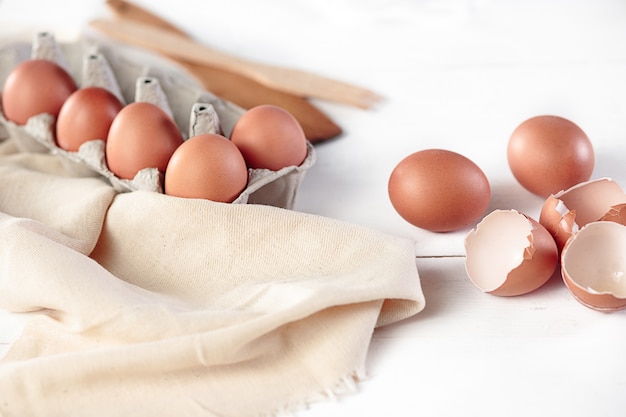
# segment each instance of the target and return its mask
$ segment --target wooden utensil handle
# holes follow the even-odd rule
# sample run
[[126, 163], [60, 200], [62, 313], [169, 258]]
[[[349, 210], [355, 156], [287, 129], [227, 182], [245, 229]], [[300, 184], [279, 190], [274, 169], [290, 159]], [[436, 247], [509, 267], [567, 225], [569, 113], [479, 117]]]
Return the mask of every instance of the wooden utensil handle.
[[178, 27], [165, 20], [143, 8], [128, 1], [124, 0], [107, 0], [106, 3], [109, 8], [117, 17], [143, 23], [166, 30], [171, 33], [177, 34], [181, 36], [187, 37], [186, 33]]
[[125, 20], [112, 21], [104, 19], [96, 19], [91, 21], [91, 26], [112, 37], [122, 41], [156, 51], [184, 60], [201, 63], [230, 70], [239, 73], [250, 72], [245, 69], [250, 63], [246, 61], [220, 52], [216, 50], [200, 44], [183, 36], [159, 29], [147, 24]]

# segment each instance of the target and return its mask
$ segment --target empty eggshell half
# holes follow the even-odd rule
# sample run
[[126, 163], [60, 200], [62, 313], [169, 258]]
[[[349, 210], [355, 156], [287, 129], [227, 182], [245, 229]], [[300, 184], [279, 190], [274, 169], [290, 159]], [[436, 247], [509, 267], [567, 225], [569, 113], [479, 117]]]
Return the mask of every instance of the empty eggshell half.
[[500, 296], [517, 296], [536, 290], [548, 281], [556, 269], [558, 261], [558, 251], [554, 240], [548, 231], [539, 223], [526, 215], [515, 210], [495, 210], [486, 216], [465, 238], [466, 259], [465, 264], [467, 274], [472, 283], [484, 292]]
[[588, 223], [600, 220], [608, 220], [620, 223], [626, 224], [626, 194], [616, 182], [608, 178], [602, 178], [581, 183], [548, 197], [544, 203], [540, 214], [539, 221], [553, 236], [560, 251], [569, 238]]
[[565, 244], [561, 256], [561, 271], [563, 279], [567, 287], [575, 298], [584, 305], [595, 310], [606, 312], [616, 311], [626, 308], [626, 245], [626, 226], [618, 223], [607, 221], [589, 222]]

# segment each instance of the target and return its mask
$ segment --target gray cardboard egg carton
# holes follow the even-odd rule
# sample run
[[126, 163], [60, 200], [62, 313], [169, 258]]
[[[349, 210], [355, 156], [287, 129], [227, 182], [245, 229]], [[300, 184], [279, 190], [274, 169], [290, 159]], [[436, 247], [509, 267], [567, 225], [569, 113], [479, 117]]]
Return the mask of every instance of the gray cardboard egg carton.
[[[172, 116], [185, 138], [204, 133], [221, 133], [228, 137], [235, 123], [244, 112], [240, 107], [216, 97], [191, 79], [174, 73], [164, 65], [152, 65], [136, 61], [107, 45], [83, 39], [70, 43], [57, 42], [53, 34], [46, 32], [36, 33], [32, 42], [14, 42], [0, 47], [0, 85], [4, 85], [4, 81], [15, 66], [28, 59], [35, 58], [49, 59], [64, 67], [73, 77], [79, 87], [96, 86], [108, 89], [124, 103], [139, 101], [149, 102], [158, 106]], [[77, 152], [66, 151], [57, 146], [52, 133], [55, 118], [47, 113], [31, 117], [25, 125], [18, 125], [6, 119], [0, 108], [0, 139], [11, 137], [21, 151], [28, 152], [50, 153], [58, 155], [67, 170], [78, 176], [102, 176], [119, 192], [142, 190], [162, 192], [162, 174], [155, 168], [147, 168], [141, 171], [131, 180], [116, 177], [108, 168], [106, 164], [104, 140], [92, 140], [83, 144]], [[287, 167], [277, 171], [262, 169], [249, 169], [248, 186], [233, 203], [263, 204], [292, 209], [297, 190], [306, 172], [315, 162], [315, 149], [308, 143], [308, 155], [300, 166]]]

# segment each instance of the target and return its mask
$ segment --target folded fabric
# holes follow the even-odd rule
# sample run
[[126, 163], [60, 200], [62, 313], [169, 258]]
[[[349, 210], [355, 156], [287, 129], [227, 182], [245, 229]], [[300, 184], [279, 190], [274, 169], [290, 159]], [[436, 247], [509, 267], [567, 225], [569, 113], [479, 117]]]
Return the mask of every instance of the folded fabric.
[[71, 177], [55, 155], [18, 152], [10, 138], [0, 144], [0, 308], [14, 312], [32, 312], [26, 327], [0, 363], [0, 416], [33, 416], [263, 416], [293, 410], [346, 388], [362, 376], [368, 346], [375, 328], [412, 316], [423, 308], [424, 302], [414, 256], [414, 245], [410, 241], [332, 219], [264, 205], [215, 203], [203, 200], [175, 198], [146, 190], [119, 194], [102, 179]]

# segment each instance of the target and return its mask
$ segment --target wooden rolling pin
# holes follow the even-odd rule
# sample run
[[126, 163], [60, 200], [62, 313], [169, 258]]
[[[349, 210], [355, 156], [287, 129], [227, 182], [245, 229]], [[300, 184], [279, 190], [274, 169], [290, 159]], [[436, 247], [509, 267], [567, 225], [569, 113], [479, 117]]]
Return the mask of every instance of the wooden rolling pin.
[[[343, 133], [339, 126], [310, 102], [304, 98], [266, 86], [248, 77], [223, 69], [185, 60], [169, 57], [184, 67], [202, 83], [206, 89], [220, 97], [246, 109], [263, 104], [271, 104], [279, 106], [290, 112], [300, 123], [308, 140], [314, 143], [334, 138]], [[107, 0], [107, 4], [118, 19], [138, 22], [151, 25], [188, 38], [184, 31], [149, 11], [125, 0]]]

